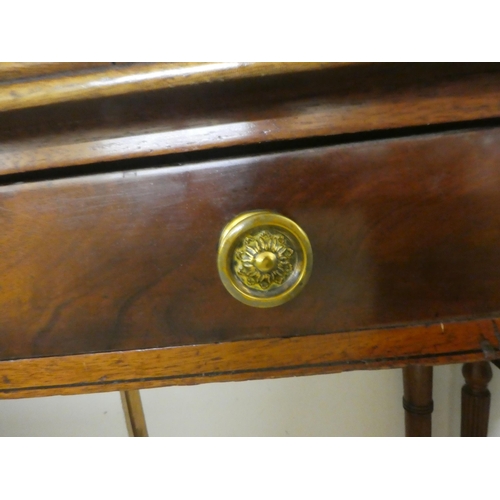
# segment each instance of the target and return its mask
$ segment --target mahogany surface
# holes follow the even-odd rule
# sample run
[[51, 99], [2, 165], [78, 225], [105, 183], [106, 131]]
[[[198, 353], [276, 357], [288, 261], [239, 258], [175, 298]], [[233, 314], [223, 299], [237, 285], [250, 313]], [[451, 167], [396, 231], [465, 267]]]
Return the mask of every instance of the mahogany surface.
[[[493, 360], [500, 358], [500, 250], [500, 216], [496, 207], [500, 188], [500, 65], [492, 64], [222, 63], [1, 63], [0, 68], [0, 391], [2, 398], [86, 392], [335, 372], [347, 370], [425, 365]], [[310, 237], [314, 255], [313, 274], [303, 293], [289, 303], [274, 309], [253, 309], [234, 300], [220, 283], [215, 262], [220, 231], [236, 214], [253, 209], [274, 210], [296, 221]]]
[[[70, 72], [72, 73], [100, 69], [107, 69], [117, 64], [109, 62], [24, 62], [0, 62], [0, 82], [4, 81], [11, 83], [15, 81], [24, 80], [31, 78], [36, 81], [41, 77], [53, 76]], [[11, 95], [10, 100], [20, 100], [20, 96], [16, 95]]]
[[[59, 103], [65, 103], [126, 94], [131, 92], [146, 91], [184, 86], [221, 80], [228, 80], [277, 74], [298, 73], [317, 69], [348, 66], [355, 63], [275, 63], [213, 62], [215, 63], [138, 63], [132, 64], [96, 63], [33, 63], [26, 65], [19, 65], [15, 63], [0, 63], [0, 76], [4, 76], [9, 82], [0, 88], [0, 111], [5, 111]], [[22, 80], [22, 77], [37, 75], [56, 73], [55, 77]], [[99, 71], [81, 72], [84, 68], [93, 68]], [[64, 70], [79, 70], [64, 74]]]
[[0, 362], [0, 394], [2, 398], [16, 398], [62, 394], [74, 394], [218, 382], [332, 373], [345, 371], [403, 367], [409, 365], [436, 365], [499, 358], [499, 351], [492, 346], [498, 346], [500, 318], [492, 320], [480, 320], [418, 326], [412, 326], [285, 338], [274, 338], [166, 348], [94, 353], [66, 356], [31, 358]]
[[[1, 248], [0, 325], [0, 359], [62, 355], [100, 351], [152, 348], [251, 339], [308, 335], [463, 318], [499, 315], [500, 297], [500, 215], [496, 203], [500, 182], [500, 129], [473, 131], [385, 140], [186, 165], [12, 185], [0, 187]], [[216, 266], [217, 241], [224, 225], [238, 213], [258, 208], [277, 211], [297, 222], [308, 233], [314, 253], [314, 267], [310, 281], [299, 297], [282, 306], [266, 310], [249, 307], [234, 300], [221, 285]]]
[[[168, 77], [176, 65], [134, 65], [82, 77], [73, 76], [69, 86], [64, 77], [29, 83], [36, 91], [32, 101], [22, 97], [26, 91], [23, 81], [0, 86], [5, 106], [0, 121], [0, 175], [127, 159], [140, 159], [168, 154], [210, 150], [247, 145], [271, 145], [276, 142], [389, 129], [396, 133], [401, 128], [496, 118], [500, 116], [500, 66], [489, 64], [346, 64], [290, 64], [259, 63], [255, 65], [229, 65], [215, 70], [209, 65], [180, 67]], [[42, 101], [36, 100], [42, 83]]]

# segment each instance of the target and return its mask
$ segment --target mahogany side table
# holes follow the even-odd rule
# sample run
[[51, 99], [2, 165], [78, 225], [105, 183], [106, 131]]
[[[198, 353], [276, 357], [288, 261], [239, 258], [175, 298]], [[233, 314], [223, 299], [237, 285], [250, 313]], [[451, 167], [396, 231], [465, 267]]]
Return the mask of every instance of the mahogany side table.
[[491, 364], [500, 358], [500, 210], [500, 65], [494, 64], [214, 63], [0, 63], [0, 398], [13, 398], [122, 390], [133, 435], [146, 435], [137, 389], [172, 385], [330, 373], [350, 370], [403, 367], [407, 435], [431, 435], [432, 365], [464, 362], [462, 435], [487, 435]]

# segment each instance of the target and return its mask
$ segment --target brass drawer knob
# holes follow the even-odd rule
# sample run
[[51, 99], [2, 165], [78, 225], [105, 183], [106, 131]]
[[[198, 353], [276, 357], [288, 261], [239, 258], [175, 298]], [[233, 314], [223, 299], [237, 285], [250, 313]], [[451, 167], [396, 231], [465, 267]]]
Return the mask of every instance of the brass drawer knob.
[[295, 222], [279, 214], [269, 211], [260, 210], [241, 214], [226, 225], [221, 234], [218, 253], [218, 269], [222, 282], [231, 295], [245, 304], [262, 308], [278, 306], [295, 297], [303, 288], [309, 278], [312, 268], [312, 249], [307, 235]]

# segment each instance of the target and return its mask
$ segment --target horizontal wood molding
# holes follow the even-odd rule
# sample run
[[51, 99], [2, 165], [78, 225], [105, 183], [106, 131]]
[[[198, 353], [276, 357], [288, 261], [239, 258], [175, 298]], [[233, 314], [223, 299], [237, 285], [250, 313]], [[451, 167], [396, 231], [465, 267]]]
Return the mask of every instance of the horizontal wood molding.
[[[110, 69], [118, 63], [104, 62], [0, 62], [0, 82], [7, 82], [12, 83], [16, 80], [29, 78], [36, 79], [50, 76], [52, 77], [59, 74], [68, 72], [91, 71]], [[15, 99], [15, 96], [10, 97]]]
[[[219, 63], [147, 63], [121, 67], [114, 67], [103, 71], [72, 75], [65, 75], [24, 82], [17, 82], [0, 86], [0, 112], [11, 110], [104, 97], [182, 86], [213, 81], [299, 72], [343, 65], [348, 63], [257, 63], [221, 62]], [[40, 66], [40, 71], [47, 72], [52, 68]], [[4, 73], [9, 74], [8, 68], [4, 68]], [[18, 70], [27, 72], [27, 67]]]
[[209, 345], [198, 345], [168, 348], [16, 360], [0, 362], [0, 398], [15, 398], [149, 388], [173, 385], [188, 385], [214, 382], [257, 379], [330, 373], [352, 370], [402, 367], [411, 363], [432, 365], [496, 359], [500, 357], [500, 341], [499, 318], [472, 321], [454, 322], [299, 337], [231, 342]]
[[[386, 67], [386, 80], [369, 65], [286, 64], [254, 63], [250, 64], [220, 63], [197, 65], [191, 63], [184, 67], [163, 65], [133, 65], [81, 76], [67, 76], [61, 79], [0, 86], [0, 110], [20, 110], [4, 113], [0, 128], [0, 175], [71, 166], [272, 142], [407, 127], [442, 124], [500, 117], [500, 72], [494, 71], [476, 74], [432, 76], [418, 66], [407, 69], [416, 72], [414, 82], [406, 73], [390, 76], [398, 68]], [[245, 78], [262, 74], [272, 77], [274, 71], [275, 80], [264, 83], [255, 78], [252, 84], [242, 84]], [[47, 106], [41, 114], [36, 105], [65, 103], [69, 106]], [[204, 82], [212, 82], [212, 86], [195, 85]], [[58, 90], [46, 90], [52, 83]]]

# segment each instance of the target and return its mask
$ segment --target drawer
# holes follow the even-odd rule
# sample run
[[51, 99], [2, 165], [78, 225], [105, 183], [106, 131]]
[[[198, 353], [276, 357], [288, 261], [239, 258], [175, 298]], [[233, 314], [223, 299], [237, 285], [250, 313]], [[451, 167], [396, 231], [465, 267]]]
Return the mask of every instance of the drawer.
[[[500, 129], [487, 129], [332, 146], [184, 165], [4, 186], [0, 187], [0, 276], [0, 359], [202, 344], [239, 340], [312, 335], [476, 317], [490, 317], [500, 311]], [[295, 221], [308, 234], [314, 257], [311, 276], [303, 291], [290, 302], [268, 309], [253, 308], [236, 300], [224, 289], [217, 270], [217, 248], [222, 229], [235, 215], [255, 209], [273, 210]]]

